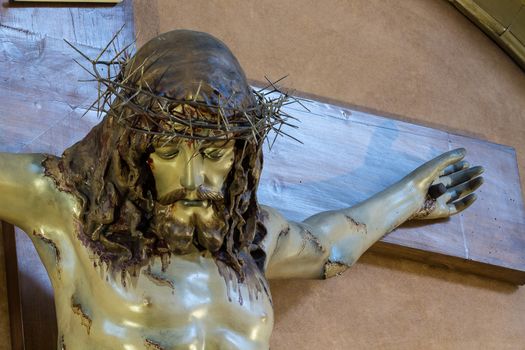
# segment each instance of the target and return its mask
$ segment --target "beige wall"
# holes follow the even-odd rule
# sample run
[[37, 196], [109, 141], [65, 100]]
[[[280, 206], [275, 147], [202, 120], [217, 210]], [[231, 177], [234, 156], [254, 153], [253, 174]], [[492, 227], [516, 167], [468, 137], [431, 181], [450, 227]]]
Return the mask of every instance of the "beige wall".
[[[445, 1], [432, 0], [374, 1], [240, 1], [218, 0], [211, 1], [135, 0], [135, 16], [140, 44], [157, 33], [178, 28], [185, 28], [209, 32], [226, 42], [238, 57], [250, 79], [261, 81], [266, 75], [274, 79], [290, 73], [287, 86], [305, 92], [392, 115], [399, 118], [513, 146], [517, 149], [520, 173], [525, 174], [525, 145], [520, 141], [525, 135], [525, 74], [495, 44]], [[302, 281], [272, 283], [277, 318], [271, 349], [349, 349], [372, 348], [407, 349], [523, 349], [525, 345], [525, 289], [490, 280], [430, 267], [411, 262], [368, 255], [342, 277], [323, 282]]]

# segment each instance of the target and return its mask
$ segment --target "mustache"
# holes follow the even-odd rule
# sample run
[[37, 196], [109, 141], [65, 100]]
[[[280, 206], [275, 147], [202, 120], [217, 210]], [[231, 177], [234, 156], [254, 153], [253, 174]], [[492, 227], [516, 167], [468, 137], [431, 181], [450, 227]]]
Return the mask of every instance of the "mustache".
[[211, 252], [216, 252], [221, 248], [226, 234], [228, 225], [225, 218], [216, 211], [211, 219], [204, 219], [198, 215], [193, 216], [189, 222], [184, 222], [172, 216], [165, 216], [161, 213], [155, 217], [153, 225], [153, 231], [161, 240], [161, 244], [156, 248], [163, 252], [171, 252], [182, 255], [190, 253], [200, 246]]
[[220, 201], [224, 200], [224, 194], [219, 191], [214, 191], [203, 185], [201, 185], [195, 190], [189, 190], [184, 188], [180, 188], [170, 192], [157, 199], [160, 204], [167, 205], [173, 203], [179, 200], [186, 199], [191, 195], [195, 195], [198, 200], [203, 200]]

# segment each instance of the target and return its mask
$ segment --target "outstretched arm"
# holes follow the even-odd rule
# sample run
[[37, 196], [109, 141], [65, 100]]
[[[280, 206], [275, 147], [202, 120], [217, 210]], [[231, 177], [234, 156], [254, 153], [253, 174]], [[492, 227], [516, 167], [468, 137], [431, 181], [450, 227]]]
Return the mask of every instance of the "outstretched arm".
[[42, 226], [52, 227], [54, 221], [60, 220], [61, 212], [61, 207], [65, 204], [58, 198], [59, 194], [52, 180], [44, 174], [44, 170], [42, 163], [46, 157], [42, 154], [22, 154], [0, 153], [0, 219], [20, 227], [27, 232], [30, 232], [38, 226]]
[[317, 214], [300, 223], [286, 223], [283, 218], [274, 213], [272, 219], [277, 223], [281, 222], [281, 233], [267, 251], [271, 251], [267, 267], [267, 278], [309, 278], [330, 277], [340, 273], [353, 264], [368, 248], [382, 237], [409, 219], [419, 219], [447, 217], [464, 209], [474, 202], [476, 197], [472, 193], [483, 182], [479, 176], [483, 169], [479, 167], [469, 168], [467, 163], [461, 161], [465, 154], [465, 149], [458, 149], [446, 153], [424, 164], [387, 189], [348, 209], [329, 211]]

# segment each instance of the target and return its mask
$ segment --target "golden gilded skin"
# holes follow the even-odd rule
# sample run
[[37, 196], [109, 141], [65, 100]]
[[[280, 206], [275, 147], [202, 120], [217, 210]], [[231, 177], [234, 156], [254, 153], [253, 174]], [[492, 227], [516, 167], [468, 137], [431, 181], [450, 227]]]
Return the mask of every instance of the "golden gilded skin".
[[[256, 299], [249, 297], [250, 292], [246, 286], [227, 285], [218, 272], [216, 264], [209, 254], [198, 252], [182, 256], [172, 256], [165, 270], [158, 258], [134, 277], [126, 277], [125, 288], [120, 275], [112, 275], [79, 240], [74, 233], [79, 204], [72, 195], [58, 190], [53, 181], [45, 175], [42, 165], [45, 156], [37, 154], [0, 154], [0, 189], [3, 197], [0, 203], [0, 217], [22, 228], [32, 239], [50, 276], [55, 293], [60, 339], [72, 349], [267, 349], [273, 324], [273, 314], [270, 299], [262, 292]], [[423, 165], [395, 184], [358, 205], [347, 209], [320, 213], [300, 223], [289, 222], [270, 207], [262, 208], [267, 214], [264, 222], [268, 232], [264, 245], [268, 257], [264, 275], [251, 278], [326, 278], [339, 274], [354, 263], [375, 241], [426, 208], [428, 188], [434, 183], [445, 183], [447, 190], [437, 200], [432, 210], [420, 218], [446, 217], [462, 210], [474, 200], [473, 195], [465, 197], [481, 184], [479, 167], [469, 168], [467, 163], [461, 161], [466, 151], [459, 149], [447, 153]], [[194, 155], [188, 144], [181, 144], [176, 156], [166, 159], [162, 167], [159, 154], [165, 148], [159, 148], [152, 154], [155, 178], [164, 179], [166, 187], [159, 181], [159, 193], [170, 186], [168, 179], [172, 176], [175, 184], [191, 189], [200, 184], [219, 184], [231, 163], [227, 144], [220, 158], [207, 160], [205, 154]], [[205, 205], [177, 203], [189, 212], [201, 210], [205, 217]], [[179, 160], [180, 164], [176, 172], [171, 166]], [[458, 198], [464, 198], [454, 204], [445, 203]]]
[[[329, 278], [341, 273], [353, 264], [367, 249], [384, 235], [408, 220], [444, 218], [462, 211], [476, 200], [473, 193], [482, 183], [482, 167], [471, 167], [464, 161], [465, 149], [450, 151], [424, 164], [385, 190], [350, 208], [319, 213], [300, 223], [290, 222], [273, 209], [256, 203], [255, 193], [261, 168], [260, 140], [234, 138], [228, 133], [215, 139], [216, 130], [190, 129], [191, 137], [148, 136], [118, 123], [114, 109], [82, 140], [58, 157], [40, 154], [18, 154], [0, 153], [0, 218], [23, 229], [32, 240], [50, 277], [54, 289], [59, 334], [57, 348], [71, 350], [268, 349], [273, 323], [273, 310], [267, 280], [279, 278]], [[188, 97], [187, 91], [199, 91], [209, 106], [214, 96], [227, 96], [234, 107], [252, 106], [254, 102], [243, 72], [230, 51], [216, 39], [203, 33], [178, 31], [160, 35], [137, 53], [136, 63], [153, 62], [135, 84], [145, 83], [162, 95], [181, 102], [174, 110], [182, 111], [198, 98], [199, 94]], [[144, 100], [133, 106], [126, 105], [127, 118], [137, 110], [150, 112], [149, 119], [165, 120], [166, 110], [146, 110]], [[192, 121], [204, 125], [203, 118], [219, 120], [209, 114]], [[187, 126], [171, 123], [169, 129], [187, 130]], [[133, 126], [145, 126], [138, 120]]]

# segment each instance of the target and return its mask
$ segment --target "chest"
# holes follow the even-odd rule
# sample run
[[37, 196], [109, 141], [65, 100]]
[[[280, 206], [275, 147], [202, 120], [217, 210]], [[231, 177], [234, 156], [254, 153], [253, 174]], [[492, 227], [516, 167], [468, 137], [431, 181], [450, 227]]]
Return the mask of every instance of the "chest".
[[[163, 263], [158, 259], [136, 272], [114, 273], [103, 264], [94, 264], [90, 259], [89, 264], [81, 257], [69, 265], [69, 270], [62, 271], [61, 282], [55, 293], [60, 332], [75, 343], [82, 339], [92, 344], [97, 343], [98, 348], [127, 349], [124, 345], [132, 345], [139, 349], [197, 349], [201, 348], [248, 349], [266, 348], [273, 324], [273, 315], [270, 297], [265, 293], [254, 293], [254, 288], [248, 288], [254, 283], [238, 283], [236, 279], [224, 278], [213, 259], [199, 254], [173, 257]], [[247, 276], [259, 283], [265, 283], [263, 276]]]

